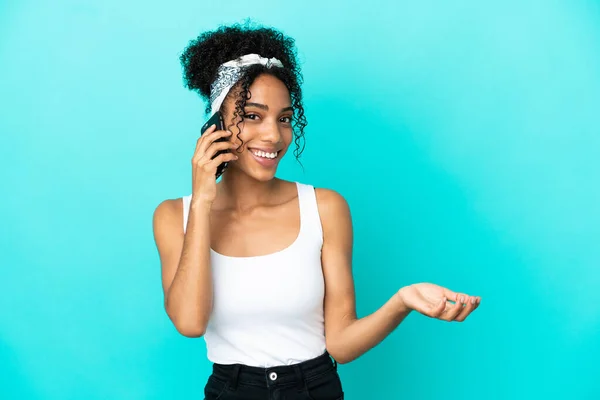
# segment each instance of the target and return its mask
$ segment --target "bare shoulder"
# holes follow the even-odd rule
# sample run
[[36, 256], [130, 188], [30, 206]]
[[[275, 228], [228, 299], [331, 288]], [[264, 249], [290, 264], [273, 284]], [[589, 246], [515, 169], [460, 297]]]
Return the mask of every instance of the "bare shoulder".
[[334, 218], [345, 215], [349, 216], [350, 212], [349, 205], [345, 197], [335, 190], [326, 188], [315, 188], [315, 192], [317, 201], [318, 208], [322, 218]]
[[176, 199], [167, 199], [159, 203], [154, 211], [152, 221], [154, 238], [159, 251], [162, 253], [167, 249], [171, 247], [174, 241], [177, 246], [183, 237], [183, 205], [182, 198]]
[[184, 237], [183, 228], [183, 206], [182, 198], [176, 199], [168, 199], [161, 202], [156, 208], [153, 215], [153, 231], [155, 243], [158, 251], [161, 265], [162, 275], [162, 284], [164, 293], [166, 294], [175, 274], [183, 246]]
[[351, 214], [348, 202], [340, 193], [334, 190], [326, 188], [315, 188], [315, 192], [317, 201], [317, 206], [323, 229], [324, 237], [326, 241], [330, 238], [343, 234], [348, 235], [352, 235], [352, 225]]
[[154, 230], [157, 226], [171, 225], [181, 221], [181, 227], [183, 223], [183, 203], [182, 198], [178, 198], [174, 199], [168, 199], [164, 200], [158, 204], [154, 211], [153, 216]]

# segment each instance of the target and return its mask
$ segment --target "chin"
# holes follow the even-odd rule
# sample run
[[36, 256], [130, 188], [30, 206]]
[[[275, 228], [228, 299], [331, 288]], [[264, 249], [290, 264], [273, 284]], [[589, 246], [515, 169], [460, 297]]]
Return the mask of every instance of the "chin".
[[252, 173], [248, 175], [259, 182], [267, 182], [275, 178], [276, 173], [276, 169], [275, 169], [271, 171], [265, 171], [255, 172], [255, 171]]
[[260, 168], [249, 168], [245, 167], [239, 168], [237, 165], [236, 167], [227, 169], [230, 174], [239, 175], [245, 175], [254, 180], [261, 182], [267, 182], [275, 178], [275, 173], [276, 175], [277, 167], [269, 170]]

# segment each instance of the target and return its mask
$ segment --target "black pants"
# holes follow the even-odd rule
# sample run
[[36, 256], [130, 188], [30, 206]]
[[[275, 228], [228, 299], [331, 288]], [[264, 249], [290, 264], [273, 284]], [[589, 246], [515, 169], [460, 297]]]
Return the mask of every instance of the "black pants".
[[212, 373], [209, 377], [204, 390], [205, 400], [340, 400], [344, 398], [341, 382], [337, 370], [337, 364], [326, 351], [324, 354], [316, 358], [292, 365], [267, 368], [253, 367], [240, 364], [225, 365], [214, 363]]

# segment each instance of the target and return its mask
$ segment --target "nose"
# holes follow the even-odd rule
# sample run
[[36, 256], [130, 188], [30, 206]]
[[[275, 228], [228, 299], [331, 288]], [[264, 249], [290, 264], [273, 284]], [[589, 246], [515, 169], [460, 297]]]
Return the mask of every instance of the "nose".
[[280, 127], [277, 121], [272, 122], [268, 122], [264, 121], [260, 135], [261, 141], [269, 143], [274, 143], [272, 144], [279, 143], [282, 139], [282, 135], [280, 131]]

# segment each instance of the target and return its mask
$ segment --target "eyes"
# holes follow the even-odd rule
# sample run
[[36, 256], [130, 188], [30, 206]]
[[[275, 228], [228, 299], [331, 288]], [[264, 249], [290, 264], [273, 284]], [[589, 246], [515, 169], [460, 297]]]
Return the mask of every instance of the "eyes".
[[[257, 114], [251, 113], [246, 113], [243, 115], [243, 119], [255, 120], [259, 120], [257, 119], [260, 118]], [[291, 124], [292, 120], [292, 117], [288, 116], [284, 116], [279, 119], [279, 121], [284, 123], [287, 124]]]

